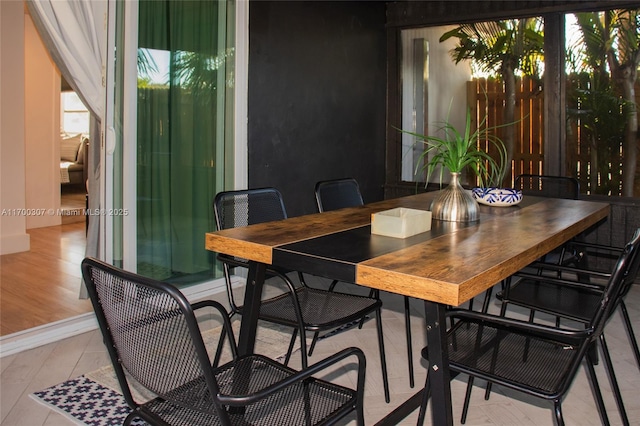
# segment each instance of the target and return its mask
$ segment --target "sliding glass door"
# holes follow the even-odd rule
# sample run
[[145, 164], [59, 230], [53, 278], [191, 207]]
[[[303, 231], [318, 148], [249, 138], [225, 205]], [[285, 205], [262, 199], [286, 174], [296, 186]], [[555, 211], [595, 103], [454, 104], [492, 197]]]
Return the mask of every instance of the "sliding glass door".
[[128, 213], [113, 221], [112, 250], [114, 262], [148, 277], [186, 285], [210, 280], [216, 277], [213, 255], [204, 249], [204, 234], [216, 228], [211, 205], [216, 192], [232, 186], [233, 167], [234, 115], [235, 3], [222, 1], [186, 1], [152, 0], [126, 4], [120, 17], [124, 30], [115, 32], [125, 39], [117, 53], [115, 95], [116, 122], [122, 123], [113, 154], [112, 178], [107, 177], [113, 187], [111, 198], [112, 206]]

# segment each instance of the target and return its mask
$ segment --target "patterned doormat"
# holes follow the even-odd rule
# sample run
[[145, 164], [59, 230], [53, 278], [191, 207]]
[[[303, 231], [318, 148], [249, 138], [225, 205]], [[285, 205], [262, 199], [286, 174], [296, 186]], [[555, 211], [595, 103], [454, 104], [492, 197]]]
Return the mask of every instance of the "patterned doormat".
[[[61, 414], [77, 425], [102, 426], [122, 425], [126, 416], [131, 412], [122, 395], [112, 367], [109, 365], [79, 377], [64, 382], [34, 393], [30, 395], [36, 401]], [[269, 324], [259, 327], [256, 339], [256, 352], [272, 356], [280, 354], [276, 359], [280, 360], [284, 359], [291, 335], [290, 329]], [[131, 379], [130, 385], [134, 399], [141, 402], [153, 397]], [[347, 330], [358, 325], [358, 321], [332, 331], [318, 339], [322, 339]], [[215, 329], [203, 333], [205, 343], [219, 333], [219, 329]], [[131, 424], [136, 425], [146, 425], [144, 421], [137, 419]]]
[[[69, 380], [41, 391], [31, 394], [32, 398], [61, 414], [76, 424], [93, 426], [122, 425], [126, 417], [131, 410], [120, 393], [104, 386], [83, 375], [77, 378]], [[136, 425], [145, 425], [143, 421], [137, 419], [131, 424]]]

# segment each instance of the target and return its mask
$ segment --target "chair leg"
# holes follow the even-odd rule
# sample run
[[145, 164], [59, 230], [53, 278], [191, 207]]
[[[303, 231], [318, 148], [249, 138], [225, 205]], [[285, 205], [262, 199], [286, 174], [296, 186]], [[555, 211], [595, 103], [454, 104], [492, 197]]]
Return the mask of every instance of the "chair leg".
[[499, 316], [503, 317], [506, 316], [506, 313], [508, 302], [502, 302], [501, 304]]
[[560, 399], [553, 401], [554, 405], [554, 412], [557, 426], [563, 426], [565, 425], [562, 412]]
[[223, 327], [214, 358], [212, 364], [213, 367], [217, 367], [219, 364], [222, 355], [223, 347], [224, 342], [227, 337], [226, 329]]
[[592, 392], [597, 405], [598, 411], [603, 425], [609, 426], [610, 424], [600, 389], [595, 371], [594, 364], [588, 350], [587, 352], [586, 359], [584, 363], [587, 370], [587, 375]]
[[335, 287], [339, 281], [337, 280], [333, 280], [328, 289], [329, 292], [333, 292]]
[[493, 287], [490, 287], [490, 288], [486, 290], [482, 308], [482, 313], [487, 313], [489, 308], [490, 301], [492, 296]]
[[486, 400], [489, 400], [491, 392], [492, 387], [492, 383], [488, 382], [485, 391], [484, 399]]
[[[369, 296], [370, 298], [379, 299], [379, 290], [373, 289], [371, 289], [369, 293]], [[366, 319], [366, 316], [365, 316], [361, 318], [358, 328], [361, 329], [362, 329], [363, 326]]]
[[376, 317], [379, 348], [382, 372], [383, 384], [384, 390], [385, 400], [388, 404], [390, 401], [390, 395], [387, 370], [385, 350], [384, 349], [384, 345], [382, 325], [381, 310], [377, 308], [376, 313]]
[[294, 328], [287, 352], [284, 362], [284, 365], [287, 366], [290, 360], [295, 342], [297, 336], [298, 330], [297, 328]]
[[304, 329], [300, 327], [299, 331], [300, 337], [300, 350], [302, 369], [306, 369], [308, 366], [307, 346], [306, 343], [306, 333]]
[[422, 399], [420, 407], [418, 420], [417, 422], [417, 426], [423, 426], [426, 415], [426, 410], [428, 402], [430, 395], [430, 378], [427, 370], [427, 376], [425, 382], [425, 387], [424, 387]]
[[601, 351], [602, 349], [604, 363], [614, 396], [620, 415], [623, 425], [628, 426], [629, 422], [622, 398], [620, 389], [615, 375], [611, 358], [604, 334], [601, 334], [599, 338], [601, 345]]
[[297, 273], [299, 281], [302, 285], [306, 287], [307, 285], [302, 272], [299, 272]]
[[312, 357], [312, 354], [316, 344], [319, 337], [319, 333], [320, 332], [316, 331], [313, 336], [308, 353], [309, 358], [311, 355]]
[[461, 418], [461, 424], [465, 424], [468, 411], [473, 384], [474, 380], [474, 376], [469, 376], [463, 406]]
[[404, 298], [405, 312], [405, 323], [406, 333], [407, 349], [408, 359], [409, 379], [410, 387], [413, 388], [415, 384], [414, 377], [414, 369], [412, 351], [412, 336], [411, 331], [410, 308], [410, 303], [409, 299], [406, 295]]
[[313, 424], [312, 421], [313, 414], [311, 408], [311, 396], [309, 392], [309, 382], [305, 381], [303, 383], [303, 389], [304, 411], [304, 426], [310, 426]]
[[359, 398], [361, 399], [357, 402], [356, 411], [356, 425], [359, 426], [365, 426], [364, 415], [364, 411], [362, 398]]
[[[484, 397], [485, 400], [489, 400], [492, 388], [492, 383], [487, 381], [486, 385]], [[492, 371], [494, 370], [497, 362], [497, 353], [494, 349], [493, 357], [492, 355], [491, 367]], [[476, 337], [476, 348], [480, 349], [479, 348], [481, 343], [481, 335], [482, 325]]]
[[[491, 371], [495, 371], [498, 360], [497, 361], [498, 348], [499, 344], [498, 342], [493, 350], [493, 353], [491, 361], [491, 365], [490, 367]], [[492, 382], [487, 382], [485, 392], [484, 399], [489, 400], [492, 388]], [[482, 326], [480, 326], [478, 334], [476, 338], [477, 339], [476, 346], [479, 350], [481, 341], [481, 334]], [[526, 361], [526, 354], [528, 351], [529, 339], [527, 338], [525, 345], [524, 356]], [[498, 333], [498, 336], [494, 338], [499, 342], [501, 338], [500, 337], [500, 333]]]
[[594, 366], [599, 364], [599, 355], [598, 348], [597, 344], [591, 344], [590, 347], [587, 352], [590, 360]]
[[631, 346], [632, 346], [638, 367], [640, 370], [640, 351], [630, 319], [625, 303], [621, 300], [620, 307], [623, 318], [623, 320]]

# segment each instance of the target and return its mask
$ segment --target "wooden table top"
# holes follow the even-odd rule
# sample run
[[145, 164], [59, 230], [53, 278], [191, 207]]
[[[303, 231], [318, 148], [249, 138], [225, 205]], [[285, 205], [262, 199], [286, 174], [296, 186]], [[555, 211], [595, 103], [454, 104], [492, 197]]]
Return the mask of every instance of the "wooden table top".
[[478, 294], [607, 217], [609, 213], [609, 204], [578, 200], [549, 199], [527, 196], [518, 206], [504, 207], [480, 206], [480, 221], [469, 224], [461, 224], [434, 220], [430, 231], [405, 239], [378, 236], [370, 233], [371, 213], [399, 207], [427, 210], [436, 193], [432, 192], [373, 203], [352, 208], [297, 217], [284, 220], [207, 233], [205, 246], [209, 250], [255, 261], [310, 273], [422, 299], [457, 306]]

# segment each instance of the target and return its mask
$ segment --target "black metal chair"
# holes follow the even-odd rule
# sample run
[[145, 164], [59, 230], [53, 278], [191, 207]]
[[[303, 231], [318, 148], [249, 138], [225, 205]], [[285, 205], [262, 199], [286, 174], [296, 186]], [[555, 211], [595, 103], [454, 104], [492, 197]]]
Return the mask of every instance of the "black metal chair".
[[[572, 177], [530, 174], [523, 174], [516, 176], [514, 182], [514, 188], [519, 189], [526, 195], [565, 199], [579, 199], [580, 195], [580, 185], [578, 180]], [[567, 247], [563, 246], [552, 252], [555, 258], [555, 263], [568, 263], [575, 262], [575, 257], [565, 258]], [[542, 259], [549, 261], [549, 254]]]
[[[580, 193], [580, 185], [578, 180], [571, 177], [529, 174], [522, 174], [517, 176], [514, 181], [514, 188], [522, 191], [524, 195], [547, 197], [565, 199], [579, 199]], [[574, 253], [567, 257], [567, 245], [564, 245], [559, 248], [544, 256], [539, 260], [549, 262], [554, 262], [558, 264], [576, 264], [579, 260], [576, 254]], [[493, 287], [486, 291], [482, 312], [487, 312], [493, 291]], [[505, 283], [503, 280], [500, 285], [504, 289]]]
[[[528, 195], [554, 198], [565, 199], [579, 199], [580, 195], [580, 185], [578, 180], [572, 177], [530, 174], [523, 174], [516, 176], [514, 182], [514, 188], [522, 191], [524, 195]], [[565, 245], [553, 252], [557, 263], [576, 261], [573, 258], [565, 259], [566, 251]], [[542, 259], [549, 260], [549, 254]]]
[[364, 204], [358, 182], [353, 178], [341, 178], [337, 179], [321, 181], [316, 183], [314, 191], [317, 207], [319, 212], [323, 212], [341, 209], [343, 208], [360, 206]]
[[579, 181], [571, 177], [527, 174], [517, 175], [514, 181], [514, 188], [522, 191], [524, 195], [531, 195], [556, 198], [573, 199], [578, 199], [580, 195], [580, 188]]
[[[603, 331], [608, 320], [630, 288], [639, 265], [640, 228], [620, 255], [604, 289], [600, 292], [596, 305], [584, 329], [555, 327], [470, 311], [456, 310], [447, 313], [454, 321], [454, 326], [447, 332], [449, 364], [452, 373], [467, 373], [470, 378], [462, 414], [462, 424], [465, 420], [474, 377], [553, 402], [557, 425], [564, 425], [561, 403], [583, 360], [603, 425], [609, 423], [594, 369], [594, 348], [599, 340], [605, 356], [605, 365], [610, 378], [614, 377], [609, 363]], [[423, 422], [425, 410], [429, 395], [429, 378], [427, 377], [418, 425]], [[622, 408], [620, 413], [624, 422], [626, 415]], [[614, 392], [620, 392], [613, 379]], [[423, 356], [427, 357], [427, 351], [423, 349]]]
[[[390, 398], [381, 317], [381, 309], [382, 303], [379, 298], [353, 295], [313, 288], [306, 284], [301, 273], [296, 273], [300, 282], [296, 285], [289, 276], [294, 272], [281, 270], [268, 266], [266, 272], [268, 277], [277, 277], [285, 284], [286, 290], [276, 295], [262, 300], [259, 317], [262, 320], [290, 327], [294, 329], [285, 362], [285, 366], [290, 358], [297, 335], [300, 334], [300, 350], [303, 369], [307, 367], [307, 353], [306, 332], [316, 332], [332, 330], [359, 320], [366, 315], [375, 314], [385, 399], [389, 403]], [[216, 195], [213, 206], [217, 226], [220, 230], [285, 219], [287, 216], [282, 197], [279, 191], [273, 188], [263, 188], [221, 192]], [[248, 262], [243, 259], [220, 254], [216, 257], [222, 262], [231, 311], [231, 315], [242, 314], [243, 307], [236, 302], [232, 281], [231, 268], [248, 268]]]
[[[86, 258], [82, 263], [82, 273], [123, 395], [132, 410], [123, 424], [128, 425], [137, 417], [153, 425], [218, 425], [287, 424], [291, 425], [312, 424], [332, 424], [355, 410], [358, 424], [363, 425], [363, 399], [365, 368], [365, 357], [360, 349], [348, 348], [300, 372], [295, 371], [263, 355], [238, 356], [228, 314], [223, 306], [213, 300], [190, 304], [174, 286], [121, 270], [94, 259]], [[205, 307], [210, 308], [220, 318], [226, 333], [218, 340], [218, 347], [228, 340], [233, 359], [221, 366], [212, 365], [194, 311]], [[358, 366], [357, 391], [314, 378], [313, 375], [351, 356], [357, 357]], [[127, 373], [158, 397], [142, 403], [134, 400], [127, 381]]]
[[[362, 206], [364, 203], [358, 183], [354, 178], [342, 178], [317, 182], [314, 191], [318, 210], [320, 213], [350, 207]], [[410, 387], [414, 388], [414, 371], [412, 351], [412, 342], [410, 316], [410, 308], [409, 297], [405, 296], [404, 300], [406, 335], [408, 359], [409, 379]], [[372, 290], [371, 297], [379, 298], [379, 290]], [[329, 288], [332, 292], [339, 281], [334, 280]], [[311, 351], [317, 338], [316, 333], [310, 349]]]
[[[517, 176], [514, 181], [514, 188], [521, 190], [523, 195], [537, 195], [542, 197], [557, 198], [562, 198], [570, 200], [577, 200], [580, 196], [580, 182], [576, 178], [565, 176], [535, 175], [536, 174], [522, 174]], [[571, 262], [571, 259], [564, 259], [566, 251], [564, 246], [555, 252], [557, 258], [557, 262]]]
[[[526, 195], [565, 199], [579, 199], [580, 195], [580, 185], [578, 180], [572, 177], [531, 174], [523, 174], [516, 176], [514, 182], [514, 188], [519, 189]], [[542, 262], [554, 263], [560, 265], [577, 265], [582, 260], [578, 252], [571, 252], [567, 256], [567, 249], [570, 244], [565, 244], [544, 256], [538, 260]], [[482, 312], [487, 312], [494, 288], [491, 288], [486, 291]], [[491, 383], [488, 383], [485, 394], [485, 399], [488, 399], [491, 391]], [[508, 282], [504, 280], [499, 283], [503, 292]], [[556, 324], [559, 325], [559, 317]]]
[[[538, 269], [536, 273], [519, 272], [510, 279], [504, 289], [495, 296], [502, 301], [501, 316], [505, 315], [509, 305], [521, 306], [530, 310], [529, 321], [533, 323], [536, 311], [556, 316], [558, 325], [561, 318], [587, 324], [598, 309], [603, 294], [606, 290], [606, 282], [613, 273], [590, 269], [569, 267], [555, 264], [539, 263], [535, 265]], [[616, 307], [621, 313], [625, 329], [637, 363], [640, 369], [640, 351], [624, 299], [637, 275], [637, 270], [630, 270], [626, 279], [626, 286], [617, 302]], [[600, 337], [604, 360], [607, 367], [619, 410], [624, 420], [627, 416], [614, 372], [604, 333]], [[571, 244], [580, 248], [576, 249], [582, 254], [587, 253], [590, 260], [595, 256], [621, 253], [624, 249], [576, 241]]]

